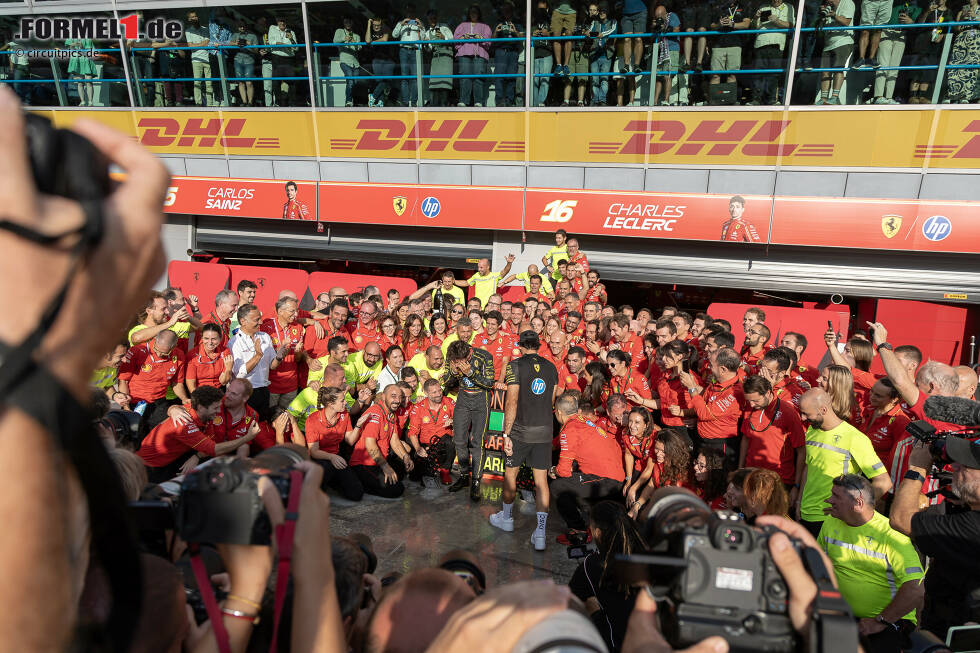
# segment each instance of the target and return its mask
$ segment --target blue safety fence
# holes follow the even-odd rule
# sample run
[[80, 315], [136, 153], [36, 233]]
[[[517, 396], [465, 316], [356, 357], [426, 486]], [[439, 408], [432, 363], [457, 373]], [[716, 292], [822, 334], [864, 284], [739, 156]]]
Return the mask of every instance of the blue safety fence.
[[[754, 77], [782, 75], [779, 85], [785, 85], [791, 72], [795, 76], [853, 71], [863, 73], [937, 71], [935, 89], [938, 94], [946, 70], [980, 70], [980, 61], [951, 63], [948, 59], [950, 41], [955, 39], [954, 27], [979, 28], [980, 21], [951, 22], [807, 27], [798, 28], [802, 36], [818, 33], [940, 29], [948, 36], [941, 61], [857, 68], [804, 66], [799, 61], [793, 66], [788, 65], [795, 32], [794, 28], [653, 32], [608, 35], [600, 37], [582, 35], [535, 37], [529, 39], [532, 45], [591, 42], [595, 48], [605, 49], [618, 39], [642, 39], [648, 42], [644, 64], [634, 64], [630, 71], [614, 70], [615, 54], [610, 60], [610, 71], [570, 72], [556, 76], [556, 71], [535, 72], [529, 61], [523, 62], [524, 72], [490, 72], [496, 50], [501, 46], [521, 46], [512, 50], [522, 51], [529, 40], [525, 37], [401, 40], [365, 42], [263, 43], [252, 45], [174, 45], [132, 48], [97, 48], [91, 51], [122, 57], [129, 54], [129, 66], [116, 61], [121, 77], [63, 77], [54, 62], [69, 59], [63, 56], [52, 61], [52, 78], [38, 78], [30, 71], [19, 79], [0, 79], [0, 83], [69, 86], [76, 84], [126, 84], [135, 104], [143, 104], [143, 86], [150, 84], [191, 84], [197, 91], [203, 86], [222, 84], [224, 95], [232, 95], [237, 83], [259, 82], [267, 84], [298, 83], [306, 82], [315, 90], [310, 102], [316, 106], [330, 105], [324, 99], [328, 92], [325, 83], [331, 86], [389, 81], [395, 83], [416, 80], [416, 97], [423, 98], [426, 82], [436, 80], [484, 80], [488, 82], [525, 79], [531, 81], [547, 78], [626, 81], [636, 82], [683, 75]], [[660, 42], [666, 39], [678, 44], [687, 39], [713, 38], [723, 36], [753, 37], [761, 34], [786, 36], [782, 54], [787, 66], [722, 70], [694, 67], [681, 61], [671, 66], [668, 60], [658, 61]], [[428, 50], [437, 46], [462, 46], [468, 44], [478, 46], [490, 56], [484, 60], [487, 72], [434, 74], [426, 68]], [[397, 69], [389, 74], [376, 74], [365, 66], [374, 62], [358, 62], [355, 75], [320, 74], [320, 54], [333, 49], [375, 52], [390, 50], [384, 61]], [[183, 76], [141, 75], [150, 72], [142, 54], [147, 53], [179, 52], [183, 56], [169, 60]], [[244, 51], [256, 51], [251, 65], [268, 70], [271, 59], [277, 74], [241, 76], [227, 75], [224, 69], [235, 65], [234, 56]], [[195, 57], [185, 53], [208, 52], [208, 64], [217, 60], [219, 70], [210, 70], [209, 76], [188, 76], [183, 68], [189, 68]], [[412, 49], [416, 55], [415, 72], [398, 74], [399, 53], [390, 53], [391, 48]], [[55, 48], [25, 45], [22, 49], [0, 51], [15, 56], [23, 51], [59, 49], [68, 52], [79, 48]], [[306, 57], [307, 48], [315, 55], [310, 63]], [[294, 56], [282, 56], [278, 53], [293, 50]], [[441, 57], [457, 58], [443, 51]], [[744, 48], [750, 52], [754, 47], [747, 43]], [[813, 52], [814, 59], [818, 59], [821, 52]], [[287, 74], [291, 67], [297, 74]]]

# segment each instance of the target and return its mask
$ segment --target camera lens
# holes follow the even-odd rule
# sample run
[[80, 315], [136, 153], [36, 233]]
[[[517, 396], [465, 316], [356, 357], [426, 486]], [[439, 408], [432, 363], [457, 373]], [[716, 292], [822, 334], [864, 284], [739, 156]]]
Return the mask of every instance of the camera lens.
[[207, 489], [217, 492], [229, 492], [235, 488], [240, 483], [240, 472], [226, 465], [221, 465], [217, 466], [207, 467], [205, 479]]
[[269, 471], [281, 471], [292, 468], [298, 463], [304, 461], [307, 457], [294, 445], [277, 445], [262, 452], [253, 459], [256, 466]]
[[707, 523], [711, 515], [711, 510], [702, 500], [686, 489], [669, 487], [657, 489], [652, 496], [645, 512], [645, 523], [644, 534], [648, 542], [652, 545], [687, 527], [700, 527]]

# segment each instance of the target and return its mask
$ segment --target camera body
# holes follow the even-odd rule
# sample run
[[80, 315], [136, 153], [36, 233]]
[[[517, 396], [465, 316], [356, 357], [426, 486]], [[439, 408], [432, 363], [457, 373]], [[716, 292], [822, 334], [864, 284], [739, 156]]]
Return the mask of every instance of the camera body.
[[951, 462], [946, 453], [946, 445], [947, 433], [939, 432], [934, 426], [923, 420], [917, 420], [909, 423], [906, 427], [906, 432], [913, 436], [917, 440], [928, 446], [930, 452], [936, 464], [941, 468]]
[[242, 459], [226, 456], [214, 459], [211, 463], [197, 468], [183, 478], [176, 516], [176, 528], [186, 542], [204, 542], [214, 544], [269, 545], [272, 538], [272, 528], [258, 490], [259, 478], [268, 476], [285, 504], [290, 492], [290, 471], [296, 463], [303, 460], [303, 456], [287, 446], [277, 446], [269, 449], [253, 459]]
[[760, 14], [760, 20], [763, 21], [769, 21], [772, 15], [772, 10], [770, 9], [768, 10], [762, 11]]
[[[629, 556], [617, 561], [616, 573], [622, 582], [650, 584], [657, 599], [669, 599], [670, 606], [663, 608], [661, 625], [668, 642], [676, 648], [684, 648], [712, 635], [722, 634], [728, 641], [732, 651], [796, 651], [796, 634], [788, 614], [788, 588], [769, 554], [768, 539], [779, 530], [771, 527], [753, 528], [729, 511], [712, 512], [705, 503], [690, 492], [679, 488], [661, 488], [653, 496], [640, 517], [641, 531], [652, 550], [652, 555]], [[802, 551], [802, 543], [790, 538], [795, 548]]]
[[666, 32], [668, 27], [666, 18], [660, 17], [655, 17], [653, 20], [652, 31], [657, 33]]

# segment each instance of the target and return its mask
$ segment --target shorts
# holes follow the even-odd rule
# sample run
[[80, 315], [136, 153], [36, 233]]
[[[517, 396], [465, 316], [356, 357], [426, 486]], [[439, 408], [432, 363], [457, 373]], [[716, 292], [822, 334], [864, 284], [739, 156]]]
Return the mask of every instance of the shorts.
[[536, 443], [527, 443], [517, 439], [511, 438], [513, 445], [513, 455], [505, 457], [505, 468], [519, 468], [524, 462], [533, 469], [544, 470], [550, 469], [552, 456], [552, 442]]
[[699, 6], [693, 6], [689, 4], [680, 9], [679, 16], [681, 24], [680, 28], [682, 31], [689, 30], [696, 30], [700, 28], [707, 30], [710, 25], [710, 21], [706, 11]]
[[619, 25], [619, 33], [645, 33], [648, 17], [647, 11], [642, 11], [636, 13], [622, 16]]
[[820, 64], [820, 68], [841, 68], [845, 67], [846, 62], [853, 49], [853, 44], [847, 44], [828, 50], [824, 50], [821, 57]]
[[663, 62], [658, 62], [658, 71], [663, 72], [665, 71], [673, 73], [671, 76], [675, 76], [679, 68], [679, 60], [680, 50], [668, 50], [668, 60]]
[[235, 59], [234, 62], [234, 76], [237, 78], [247, 78], [254, 77], [255, 69], [255, 65], [254, 60], [242, 61]]
[[893, 0], [863, 0], [861, 4], [861, 18], [860, 25], [881, 25], [888, 24], [891, 16]]
[[[580, 51], [572, 51], [569, 60], [569, 73], [581, 73], [588, 74], [590, 62], [588, 55]], [[579, 83], [585, 83], [588, 79], [584, 77], [571, 78], [571, 80]]]
[[742, 51], [741, 47], [736, 46], [734, 47], [720, 47], [712, 49], [710, 63], [711, 70], [719, 71], [736, 70], [740, 70]]
[[566, 14], [560, 13], [556, 10], [552, 15], [551, 32], [553, 36], [566, 36], [571, 35], [574, 31], [577, 13]]

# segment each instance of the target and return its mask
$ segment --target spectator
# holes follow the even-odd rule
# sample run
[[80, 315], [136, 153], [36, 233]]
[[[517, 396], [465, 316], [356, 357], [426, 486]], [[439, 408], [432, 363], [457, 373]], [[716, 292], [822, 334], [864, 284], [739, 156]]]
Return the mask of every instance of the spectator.
[[[496, 75], [494, 85], [497, 90], [495, 104], [502, 107], [514, 106], [515, 100], [516, 79], [513, 75], [518, 72], [518, 58], [523, 47], [521, 43], [513, 41], [494, 44], [494, 74]], [[493, 33], [493, 38], [524, 38], [525, 34], [521, 23], [514, 23], [514, 6], [512, 0], [505, 0], [500, 6], [500, 19]], [[508, 77], [501, 77], [501, 75], [512, 75]]]
[[789, 511], [789, 501], [783, 484], [778, 474], [770, 469], [751, 468], [743, 480], [741, 505], [743, 513], [747, 520], [754, 520], [757, 516], [770, 515], [788, 517]]
[[858, 633], [867, 638], [869, 651], [896, 651], [908, 647], [907, 637], [916, 628], [916, 611], [921, 608], [923, 600], [923, 566], [909, 538], [891, 527], [887, 517], [875, 511], [875, 498], [870, 481], [858, 474], [845, 474], [833, 479], [831, 495], [827, 499], [829, 514], [816, 539], [832, 562], [840, 591], [858, 620]]
[[[742, 37], [731, 32], [735, 30], [748, 29], [751, 23], [750, 19], [745, 16], [740, 6], [736, 0], [731, 0], [728, 4], [721, 4], [717, 6], [717, 17], [711, 22], [711, 29], [723, 32], [723, 34], [716, 36], [712, 46], [710, 66], [713, 71], [729, 71], [741, 69]], [[721, 84], [721, 76], [716, 73], [711, 76], [709, 84]], [[736, 83], [736, 75], [728, 75], [724, 78], [726, 83]]]
[[211, 78], [212, 74], [208, 50], [203, 48], [209, 45], [209, 29], [202, 25], [196, 11], [189, 11], [187, 15], [187, 23], [184, 29], [184, 35], [188, 46], [200, 46], [201, 49], [195, 49], [191, 51], [191, 60], [192, 74], [195, 79], [194, 86], [194, 101], [197, 106], [214, 106], [213, 89]]
[[627, 621], [639, 590], [627, 584], [619, 583], [611, 567], [617, 556], [635, 554], [646, 550], [646, 546], [635, 525], [621, 505], [612, 501], [602, 501], [591, 507], [589, 521], [589, 533], [597, 548], [589, 552], [572, 575], [569, 586], [573, 594], [584, 603], [589, 616], [611, 651], [620, 651], [627, 629]]
[[[417, 56], [420, 51], [420, 46], [416, 43], [399, 46], [399, 56], [401, 81], [400, 86], [399, 105], [410, 107], [418, 106]], [[404, 11], [405, 17], [394, 26], [391, 33], [392, 38], [402, 41], [417, 42], [421, 40], [423, 25], [417, 14], [414, 4], [406, 4]]]
[[[914, 47], [915, 56], [913, 60], [915, 65], [922, 66], [937, 66], [943, 47], [943, 43], [949, 33], [949, 29], [934, 28], [930, 30], [921, 29], [915, 30]], [[930, 86], [935, 80], [936, 76], [933, 69], [918, 69], [909, 72], [911, 78], [910, 87], [910, 96], [908, 100], [909, 104], [931, 103]], [[951, 21], [954, 16], [946, 0], [935, 0], [929, 3], [927, 10], [921, 13], [919, 22], [928, 23], [941, 23]]]
[[162, 82], [164, 106], [183, 106], [183, 81], [172, 81], [186, 76], [185, 67], [187, 51], [177, 49], [181, 44], [170, 39], [152, 42], [152, 46], [158, 54], [160, 77], [165, 80]]
[[[625, 0], [619, 25], [621, 34], [641, 34], [646, 32], [648, 18], [648, 9], [646, 3], [642, 0]], [[642, 62], [644, 43], [641, 37], [626, 38], [621, 40], [622, 46], [622, 65], [619, 71], [624, 74], [638, 73], [642, 72]], [[631, 85], [635, 90], [635, 78], [631, 78]], [[630, 105], [632, 102], [633, 93], [631, 89], [630, 98]]]
[[[533, 91], [530, 106], [545, 106], [549, 91], [553, 63], [553, 46], [551, 42], [534, 40], [532, 44], [533, 50]], [[531, 36], [536, 39], [551, 36], [552, 34], [550, 29], [551, 21], [547, 0], [538, 0], [533, 17], [534, 23]]]
[[725, 504], [726, 508], [735, 512], [744, 514], [746, 501], [744, 490], [745, 480], [751, 472], [755, 471], [758, 468], [741, 468], [736, 470], [729, 475], [728, 484], [725, 494]]
[[[589, 53], [584, 48], [592, 45], [591, 41], [579, 38], [562, 44], [571, 50], [565, 61], [563, 76], [565, 77], [562, 106], [569, 106], [573, 85], [577, 93], [577, 106], [584, 106], [585, 92], [588, 85], [589, 78], [587, 74], [589, 70]], [[589, 24], [587, 15], [576, 14], [576, 22], [571, 32], [571, 36], [580, 37], [588, 33]]]
[[[270, 27], [268, 45], [273, 46], [270, 51], [274, 78], [292, 78], [296, 73], [296, 58], [298, 50], [295, 46], [298, 42], [296, 34], [292, 28], [288, 26], [286, 17], [281, 15], [277, 17], [277, 24]], [[274, 88], [278, 106], [282, 107], [295, 106], [295, 82], [290, 79], [274, 79]]]
[[[654, 12], [654, 23], [653, 28], [657, 50], [653, 55], [657, 57], [657, 74], [655, 86], [653, 104], [672, 105], [670, 98], [673, 78], [676, 74], [678, 69], [680, 45], [679, 40], [665, 35], [669, 33], [680, 32], [680, 18], [674, 12], [670, 12], [662, 5], [657, 5]], [[661, 89], [663, 90], [661, 101]]]
[[[877, 57], [878, 50], [882, 36], [882, 29], [875, 29], [871, 30], [862, 30], [859, 37], [858, 50], [858, 59], [853, 67], [858, 69], [865, 68], [877, 68], [881, 65]], [[861, 26], [877, 26], [889, 24], [889, 18], [891, 14], [894, 0], [862, 0], [861, 7]]]
[[378, 79], [374, 88], [368, 95], [368, 107], [376, 106], [383, 107], [389, 100], [390, 89], [391, 85], [390, 78], [395, 72], [394, 54], [391, 46], [383, 45], [393, 39], [391, 30], [381, 17], [377, 15], [368, 20], [365, 37], [365, 42], [371, 47], [370, 51], [372, 58], [372, 76]]
[[[897, 67], [901, 65], [904, 52], [909, 39], [915, 39], [915, 31], [908, 29], [884, 29], [881, 34], [879, 46], [879, 59], [881, 66], [887, 69], [875, 71], [873, 104], [898, 104], [899, 102], [893, 99], [896, 83], [899, 73]], [[903, 3], [895, 5], [888, 20], [888, 24], [897, 24], [908, 25], [916, 22], [923, 12], [919, 5], [907, 0]], [[862, 32], [861, 38], [863, 39], [868, 32]]]
[[358, 53], [363, 46], [354, 44], [362, 43], [361, 37], [353, 31], [353, 19], [349, 16], [344, 16], [342, 20], [342, 26], [334, 32], [333, 42], [345, 44], [338, 47], [340, 68], [345, 78], [345, 107], [353, 107], [353, 91], [357, 78], [360, 73], [360, 64], [358, 58]]
[[[575, 32], [577, 13], [571, 2], [562, 1], [552, 10], [550, 30], [553, 36], [558, 37], [572, 36]], [[552, 42], [555, 59], [555, 75], [561, 77], [567, 77], [570, 71], [568, 66], [572, 49], [572, 42], [568, 40], [556, 40]]]
[[890, 479], [867, 437], [851, 425], [840, 419], [833, 409], [830, 396], [822, 389], [812, 389], [803, 396], [801, 407], [803, 416], [810, 424], [805, 436], [806, 446], [806, 468], [797, 511], [802, 524], [812, 533], [819, 532], [821, 523], [826, 517], [823, 504], [831, 492], [831, 481], [842, 473], [861, 472], [871, 480], [875, 495], [872, 505], [892, 488]]
[[[607, 0], [602, 0], [598, 2], [590, 2], [588, 6], [588, 25], [586, 29], [586, 35], [593, 40], [589, 52], [589, 72], [593, 74], [592, 81], [592, 91], [591, 106], [604, 106], [608, 103], [609, 87], [609, 75], [615, 55], [614, 42], [607, 37], [617, 31], [617, 21], [609, 16], [608, 4]], [[595, 281], [598, 282], [598, 273], [595, 273]]]
[[238, 29], [234, 42], [239, 48], [234, 55], [234, 75], [237, 80], [237, 89], [241, 106], [254, 106], [254, 84], [251, 78], [255, 77], [255, 62], [257, 50], [254, 46], [258, 45], [258, 38], [253, 32], [249, 31], [245, 19], [240, 19], [238, 25]]
[[[820, 105], [828, 104], [833, 105], [841, 104], [839, 96], [844, 79], [844, 69], [853, 49], [853, 34], [851, 30], [835, 30], [825, 34], [824, 48], [820, 63], [821, 68], [839, 69], [832, 71], [825, 71], [821, 73], [820, 91], [815, 104]], [[855, 8], [853, 0], [827, 0], [820, 6], [820, 24], [827, 27], [851, 26], [853, 20]]]
[[[787, 32], [764, 32], [756, 35], [754, 45], [754, 69], [781, 69], [776, 73], [758, 73], [754, 80], [754, 97], [748, 104], [777, 105], [782, 103], [782, 85], [786, 75], [782, 70], [786, 62]], [[761, 30], [783, 30], [793, 28], [796, 21], [795, 10], [791, 5], [783, 0], [771, 0], [765, 3], [755, 12], [753, 28]]]
[[[270, 52], [268, 48], [263, 47], [258, 49], [259, 60], [261, 64], [261, 73], [263, 80], [264, 106], [269, 107], [276, 107], [275, 96], [273, 92], [273, 84], [271, 78], [273, 75], [273, 66]], [[262, 45], [268, 45], [269, 29], [267, 18], [263, 15], [258, 18], [255, 25], [256, 33]]]
[[[68, 67], [68, 74], [72, 79], [81, 80], [92, 80], [96, 75], [96, 69], [92, 58], [88, 56], [75, 56], [70, 59]], [[81, 81], [76, 84], [81, 107], [94, 106], [94, 84], [90, 81]], [[70, 50], [86, 51], [91, 52], [95, 46], [93, 39], [69, 39], [65, 41], [65, 46]]]
[[[681, 27], [685, 33], [690, 34], [707, 31], [711, 21], [709, 3], [703, 3], [698, 0], [682, 0], [680, 8]], [[707, 36], [696, 36], [697, 50], [696, 59], [692, 60], [695, 38], [689, 36], [682, 39], [683, 57], [683, 70], [701, 72], [703, 68], [703, 62], [707, 47]]]
[[[428, 79], [428, 87], [430, 95], [429, 106], [442, 107], [450, 106], [449, 95], [453, 87], [453, 45], [448, 43], [433, 43], [425, 46], [430, 56], [428, 74], [435, 77]], [[422, 37], [427, 41], [453, 40], [453, 32], [448, 26], [438, 20], [438, 12], [434, 9], [430, 9], [426, 15], [427, 24]]]
[[482, 12], [479, 5], [473, 4], [467, 9], [468, 21], [459, 24], [455, 30], [453, 39], [464, 40], [468, 42], [456, 44], [456, 56], [461, 77], [459, 81], [459, 101], [457, 106], [471, 106], [482, 107], [486, 80], [483, 76], [487, 73], [489, 57], [486, 40], [491, 37], [491, 28], [482, 21]]
[[[230, 45], [232, 38], [232, 33], [226, 25], [226, 11], [224, 7], [217, 7], [211, 10], [208, 28], [209, 36], [209, 59], [211, 70], [218, 78], [224, 79], [226, 75], [226, 51], [218, 48]], [[224, 97], [222, 84], [220, 83], [214, 86], [215, 106], [230, 106], [229, 98]]]
[[23, 104], [27, 107], [31, 105], [31, 97], [34, 84], [31, 80], [29, 51], [22, 44], [15, 41], [8, 41], [4, 48], [10, 51], [9, 60], [10, 78], [15, 82], [12, 86]]
[[[958, 65], [975, 66], [971, 68], [950, 69], [947, 73], [948, 87], [948, 98], [951, 103], [976, 103], [980, 97], [980, 68], [975, 68], [980, 62], [980, 27], [973, 25], [953, 28], [956, 34], [950, 53], [949, 65]], [[958, 12], [956, 18], [956, 22], [980, 21], [980, 2], [976, 0], [968, 0]]]

